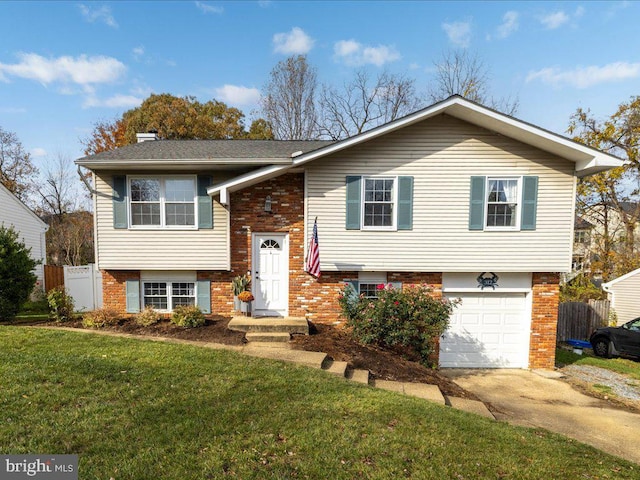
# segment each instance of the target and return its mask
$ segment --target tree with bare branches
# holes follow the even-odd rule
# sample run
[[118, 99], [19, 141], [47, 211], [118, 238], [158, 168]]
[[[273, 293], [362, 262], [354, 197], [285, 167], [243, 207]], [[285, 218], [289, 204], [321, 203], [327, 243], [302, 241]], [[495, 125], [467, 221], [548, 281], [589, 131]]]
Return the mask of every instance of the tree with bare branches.
[[6, 131], [0, 127], [0, 182], [19, 199], [27, 204], [29, 200], [29, 194], [34, 191], [34, 177], [37, 175], [38, 171], [31, 161], [30, 154], [25, 151], [16, 134], [11, 132]]
[[262, 108], [263, 114], [270, 126], [276, 139], [285, 140], [304, 140], [318, 138], [317, 125], [316, 96], [317, 80], [316, 68], [309, 64], [305, 55], [296, 55], [279, 62], [271, 71], [269, 81], [263, 89], [262, 102]]
[[489, 86], [490, 80], [490, 70], [479, 56], [464, 49], [446, 51], [439, 60], [434, 62], [435, 70], [435, 76], [434, 81], [428, 93], [429, 100], [434, 103], [443, 100], [452, 95], [460, 95], [468, 99], [492, 108], [508, 115], [513, 115], [517, 112], [519, 105], [518, 98], [505, 97], [495, 98], [490, 92]]
[[319, 101], [321, 112], [319, 130], [320, 134], [333, 140], [343, 139], [355, 135], [413, 112], [420, 107], [420, 102], [415, 92], [415, 81], [400, 75], [384, 72], [373, 78], [365, 69], [357, 70], [352, 81], [344, 83], [341, 90], [328, 85], [323, 85]]

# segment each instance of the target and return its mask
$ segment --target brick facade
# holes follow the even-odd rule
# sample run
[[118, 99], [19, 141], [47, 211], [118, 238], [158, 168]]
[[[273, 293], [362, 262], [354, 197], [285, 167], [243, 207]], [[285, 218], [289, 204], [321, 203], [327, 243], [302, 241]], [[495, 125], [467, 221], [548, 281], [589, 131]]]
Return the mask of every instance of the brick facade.
[[103, 308], [113, 310], [122, 315], [127, 315], [126, 308], [126, 287], [125, 282], [128, 280], [140, 280], [140, 271], [106, 271], [102, 270], [102, 276], [103, 302]]
[[529, 368], [536, 369], [553, 369], [555, 365], [555, 356], [557, 321], [559, 297], [559, 275], [554, 273], [533, 273], [532, 284], [532, 314], [529, 359]]
[[[212, 310], [214, 314], [229, 315], [233, 314], [233, 298], [231, 290], [231, 281], [234, 277], [251, 271], [252, 232], [288, 233], [289, 241], [289, 315], [306, 318], [317, 323], [333, 323], [341, 320], [337, 294], [343, 287], [345, 279], [358, 279], [358, 272], [323, 272], [319, 281], [304, 272], [304, 252], [305, 248], [304, 221], [304, 174], [292, 172], [231, 194], [230, 205], [231, 271], [197, 271], [197, 280], [210, 280]], [[559, 281], [558, 274], [534, 273], [532, 284], [532, 313], [529, 368], [554, 368]], [[126, 310], [125, 280], [140, 278], [140, 273], [133, 271], [103, 271], [103, 285], [104, 307], [114, 309], [124, 314]], [[442, 273], [428, 273], [388, 272], [387, 281], [408, 284], [427, 284], [437, 296], [442, 296]], [[265, 197], [271, 196], [272, 212], [264, 212]]]

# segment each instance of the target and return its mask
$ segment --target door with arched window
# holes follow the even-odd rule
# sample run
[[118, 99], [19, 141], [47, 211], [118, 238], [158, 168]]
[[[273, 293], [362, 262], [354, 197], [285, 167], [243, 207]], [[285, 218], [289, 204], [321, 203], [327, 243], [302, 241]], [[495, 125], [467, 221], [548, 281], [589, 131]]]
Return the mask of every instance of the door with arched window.
[[255, 299], [253, 308], [255, 316], [286, 316], [288, 307], [288, 235], [282, 234], [253, 233], [252, 242], [253, 255], [252, 262], [252, 288]]

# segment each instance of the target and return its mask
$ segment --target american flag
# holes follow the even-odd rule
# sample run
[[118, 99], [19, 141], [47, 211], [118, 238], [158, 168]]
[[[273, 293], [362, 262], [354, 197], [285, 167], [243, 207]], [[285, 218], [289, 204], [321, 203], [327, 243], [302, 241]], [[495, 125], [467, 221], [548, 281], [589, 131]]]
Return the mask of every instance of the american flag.
[[310, 240], [306, 264], [306, 271], [314, 277], [319, 278], [321, 274], [320, 267], [319, 248], [317, 226], [317, 216], [314, 222], [313, 234]]

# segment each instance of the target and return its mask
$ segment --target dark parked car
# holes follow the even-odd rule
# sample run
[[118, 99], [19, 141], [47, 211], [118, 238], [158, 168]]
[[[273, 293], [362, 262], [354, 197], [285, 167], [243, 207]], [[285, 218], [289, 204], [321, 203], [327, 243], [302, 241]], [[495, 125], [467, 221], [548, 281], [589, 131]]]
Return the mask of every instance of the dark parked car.
[[606, 327], [597, 329], [590, 337], [590, 342], [593, 348], [594, 353], [598, 356], [608, 358], [615, 355], [619, 355], [632, 356], [640, 358], [640, 317], [617, 327]]

